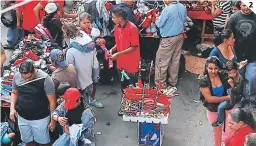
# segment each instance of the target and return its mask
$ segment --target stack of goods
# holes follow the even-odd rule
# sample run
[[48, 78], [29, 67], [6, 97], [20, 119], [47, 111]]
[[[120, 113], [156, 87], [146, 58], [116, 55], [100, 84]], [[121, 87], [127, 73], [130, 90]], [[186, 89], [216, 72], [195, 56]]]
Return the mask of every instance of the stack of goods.
[[34, 63], [35, 68], [41, 69], [42, 70], [49, 74], [50, 74], [56, 69], [51, 64], [49, 60], [50, 51], [53, 49], [57, 49], [61, 48], [57, 44], [52, 42], [47, 38], [43, 36], [33, 34], [27, 37], [26, 37], [16, 46], [12, 56], [11, 57], [10, 64], [6, 66], [4, 66], [4, 73], [2, 78], [1, 79], [1, 100], [8, 100], [9, 97], [11, 93], [12, 87], [11, 87], [14, 74], [19, 70], [19, 67], [21, 63], [27, 60], [32, 60]]
[[124, 88], [124, 93], [122, 103], [122, 107], [121, 109], [123, 113], [123, 115], [129, 116], [140, 117], [145, 117], [156, 118], [160, 119], [164, 117], [169, 116], [168, 115], [170, 111], [171, 99], [176, 96], [174, 93], [177, 89], [175, 87], [173, 88], [170, 87], [166, 89], [156, 88], [152, 88], [144, 86], [145, 87], [129, 87], [125, 89]]
[[209, 1], [200, 1], [202, 2], [198, 1], [186, 1], [182, 2], [186, 7], [188, 11], [206, 11], [207, 13], [211, 13], [211, 2]]
[[[150, 81], [150, 77], [152, 72], [153, 66], [153, 62], [152, 60], [151, 65], [149, 71], [149, 81], [148, 83], [144, 82], [144, 85], [142, 82], [140, 73], [138, 82], [135, 87], [132, 85], [124, 89], [123, 98], [122, 97], [121, 108], [122, 114], [126, 116], [141, 117], [152, 118], [156, 118], [160, 119], [168, 116], [172, 99], [176, 96], [175, 92], [177, 91], [177, 88], [173, 87], [169, 87], [165, 89], [162, 88], [162, 84], [160, 83], [155, 87], [151, 87]], [[141, 62], [139, 67], [141, 72]], [[124, 71], [122, 71], [122, 75], [124, 73], [125, 75]]]

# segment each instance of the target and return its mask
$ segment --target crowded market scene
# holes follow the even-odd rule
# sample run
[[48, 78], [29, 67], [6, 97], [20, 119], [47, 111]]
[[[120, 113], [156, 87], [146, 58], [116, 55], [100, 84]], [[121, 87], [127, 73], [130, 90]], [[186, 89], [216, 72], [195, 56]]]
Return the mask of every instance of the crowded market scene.
[[1, 92], [1, 145], [6, 146], [135, 146], [139, 145], [150, 146], [256, 146], [256, 15], [254, 10], [254, 0], [126, 0], [1, 0]]

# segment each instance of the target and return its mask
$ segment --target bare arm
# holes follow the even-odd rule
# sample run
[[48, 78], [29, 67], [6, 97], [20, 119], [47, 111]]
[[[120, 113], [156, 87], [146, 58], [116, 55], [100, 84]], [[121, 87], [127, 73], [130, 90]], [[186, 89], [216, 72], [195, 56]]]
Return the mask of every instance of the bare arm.
[[230, 100], [230, 96], [224, 96], [220, 97], [212, 96], [209, 88], [208, 87], [204, 88], [203, 89], [201, 86], [200, 91], [204, 97], [207, 102], [210, 103], [218, 103], [228, 100]]
[[22, 14], [20, 10], [19, 9], [18, 7], [16, 10], [17, 24], [18, 29], [20, 26], [20, 22]]
[[37, 22], [39, 23], [37, 24], [41, 23], [40, 18], [40, 12], [44, 7], [39, 3], [38, 3], [33, 10], [36, 17]]
[[11, 95], [11, 104], [10, 108], [11, 110], [15, 109], [16, 104], [18, 99], [18, 90], [14, 89], [13, 88]]
[[225, 29], [229, 20], [229, 14], [226, 18], [224, 27]]
[[53, 112], [55, 110], [56, 106], [56, 95], [54, 94], [50, 94], [52, 95], [47, 95], [49, 103], [50, 103], [50, 111]]
[[215, 9], [215, 5], [213, 1], [212, 4], [212, 13], [211, 11], [213, 18], [214, 18], [220, 15], [221, 15], [222, 11], [223, 10], [219, 8]]
[[115, 44], [114, 48], [113, 46], [111, 50], [113, 51], [116, 51], [117, 48]]

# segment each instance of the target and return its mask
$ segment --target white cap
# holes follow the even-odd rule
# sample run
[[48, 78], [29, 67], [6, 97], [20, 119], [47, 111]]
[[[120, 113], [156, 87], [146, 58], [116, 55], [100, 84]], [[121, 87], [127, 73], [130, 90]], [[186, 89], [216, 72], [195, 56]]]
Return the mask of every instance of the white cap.
[[47, 4], [44, 9], [48, 15], [49, 14], [56, 12], [58, 8], [57, 4], [53, 3], [54, 2], [51, 2], [47, 3]]

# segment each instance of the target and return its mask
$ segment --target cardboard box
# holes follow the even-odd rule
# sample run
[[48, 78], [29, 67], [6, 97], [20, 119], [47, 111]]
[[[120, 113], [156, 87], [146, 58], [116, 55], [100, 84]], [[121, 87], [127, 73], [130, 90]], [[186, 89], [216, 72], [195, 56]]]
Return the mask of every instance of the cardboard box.
[[156, 123], [150, 123], [138, 122], [138, 143], [139, 145], [152, 146], [161, 146], [162, 144], [164, 132], [163, 125], [160, 123], [154, 124]]

